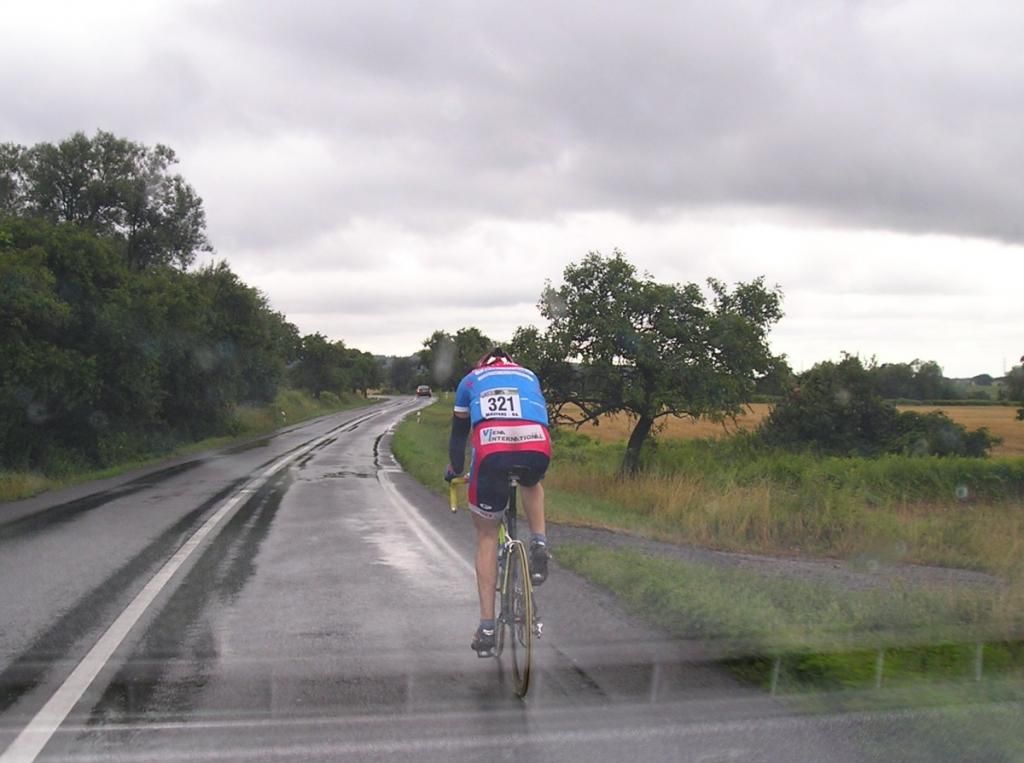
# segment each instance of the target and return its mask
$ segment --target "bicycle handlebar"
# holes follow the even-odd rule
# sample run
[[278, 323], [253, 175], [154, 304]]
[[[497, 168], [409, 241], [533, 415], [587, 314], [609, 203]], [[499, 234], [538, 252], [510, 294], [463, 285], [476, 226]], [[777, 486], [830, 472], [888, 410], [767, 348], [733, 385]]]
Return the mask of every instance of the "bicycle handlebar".
[[449, 499], [450, 509], [453, 514], [458, 510], [458, 494], [457, 487], [468, 482], [467, 477], [456, 477], [449, 481]]

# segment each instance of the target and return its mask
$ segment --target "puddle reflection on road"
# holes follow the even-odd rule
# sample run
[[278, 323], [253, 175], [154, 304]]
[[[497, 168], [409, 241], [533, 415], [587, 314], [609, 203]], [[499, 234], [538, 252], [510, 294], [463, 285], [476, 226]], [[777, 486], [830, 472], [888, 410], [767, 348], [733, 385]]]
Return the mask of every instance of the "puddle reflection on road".
[[469, 580], [464, 570], [454, 565], [450, 559], [419, 537], [400, 519], [382, 512], [366, 512], [366, 515], [346, 517], [346, 522], [354, 532], [376, 548], [377, 563], [397, 571], [408, 584], [443, 597], [463, 598]]

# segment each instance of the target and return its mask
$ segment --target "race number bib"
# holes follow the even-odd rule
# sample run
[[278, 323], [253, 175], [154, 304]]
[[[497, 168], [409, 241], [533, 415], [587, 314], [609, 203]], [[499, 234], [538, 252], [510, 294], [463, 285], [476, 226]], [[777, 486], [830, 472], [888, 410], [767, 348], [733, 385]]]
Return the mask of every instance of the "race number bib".
[[485, 392], [480, 395], [481, 416], [486, 419], [495, 418], [522, 418], [522, 412], [518, 390], [502, 390], [498, 389]]

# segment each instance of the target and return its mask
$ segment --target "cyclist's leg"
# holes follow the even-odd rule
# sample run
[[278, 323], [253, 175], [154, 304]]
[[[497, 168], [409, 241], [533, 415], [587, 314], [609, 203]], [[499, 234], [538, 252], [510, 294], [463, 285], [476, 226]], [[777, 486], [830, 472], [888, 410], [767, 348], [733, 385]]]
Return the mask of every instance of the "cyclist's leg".
[[495, 631], [495, 593], [497, 586], [497, 544], [500, 521], [508, 501], [508, 483], [503, 471], [496, 469], [495, 456], [476, 453], [476, 459], [471, 470], [468, 493], [470, 509], [477, 534], [477, 546], [475, 562], [481, 622], [474, 637], [472, 646], [481, 657], [493, 656], [496, 642]]
[[548, 563], [550, 556], [547, 545], [544, 505], [544, 492], [541, 482], [549, 463], [549, 458], [546, 453], [530, 452], [521, 454], [526, 471], [520, 481], [520, 490], [523, 497], [523, 506], [531, 531], [529, 546], [530, 572], [534, 586], [540, 585], [546, 580], [548, 572]]
[[531, 532], [531, 538], [528, 545], [531, 579], [535, 587], [545, 582], [548, 575], [548, 562], [550, 558], [545, 530], [544, 503], [544, 495], [542, 486], [539, 482], [532, 486], [521, 486], [524, 510], [527, 516]]
[[525, 471], [520, 480], [520, 491], [523, 507], [533, 537], [544, 536], [546, 531], [544, 497], [544, 491], [541, 482], [551, 461], [546, 453], [528, 451], [518, 454], [519, 463]]
[[519, 490], [522, 497], [522, 505], [527, 518], [531, 533], [535, 535], [546, 535], [546, 529], [544, 503], [544, 492], [542, 483], [538, 482], [531, 486], [521, 484]]
[[501, 517], [500, 513], [493, 517], [485, 517], [473, 512], [473, 521], [477, 535], [477, 547], [475, 561], [481, 620], [493, 620], [495, 616], [495, 593], [497, 581], [497, 549], [498, 529]]

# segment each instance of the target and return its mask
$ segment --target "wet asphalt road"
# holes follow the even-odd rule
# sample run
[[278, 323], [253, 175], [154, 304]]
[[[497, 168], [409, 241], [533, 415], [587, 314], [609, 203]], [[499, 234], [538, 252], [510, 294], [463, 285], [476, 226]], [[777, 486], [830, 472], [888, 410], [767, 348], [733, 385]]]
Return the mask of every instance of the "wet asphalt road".
[[[85, 487], [51, 507], [41, 500], [0, 516], [0, 751], [11, 743], [143, 585], [195, 529], [253, 474], [290, 451], [298, 457], [259, 486], [250, 485], [235, 509], [157, 596], [44, 748], [39, 760], [574, 760], [878, 760], [878, 738], [899, 737], [899, 717], [804, 717], [760, 691], [739, 685], [691, 643], [672, 641], [624, 613], [605, 593], [558, 567], [537, 595], [546, 624], [528, 700], [516, 700], [497, 660], [478, 660], [468, 646], [477, 615], [472, 567], [473, 535], [467, 514], [451, 515], [442, 502], [399, 471], [388, 449], [389, 432], [401, 417], [421, 403], [405, 399], [323, 419], [263, 441], [113, 485], [98, 497]], [[330, 434], [316, 449], [304, 454], [301, 446]]]

